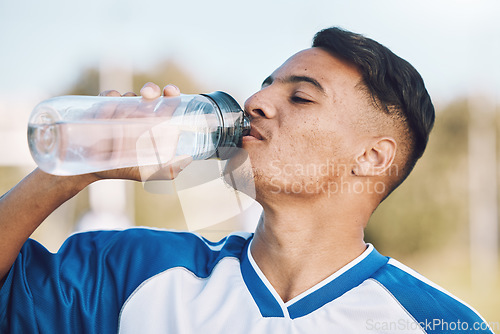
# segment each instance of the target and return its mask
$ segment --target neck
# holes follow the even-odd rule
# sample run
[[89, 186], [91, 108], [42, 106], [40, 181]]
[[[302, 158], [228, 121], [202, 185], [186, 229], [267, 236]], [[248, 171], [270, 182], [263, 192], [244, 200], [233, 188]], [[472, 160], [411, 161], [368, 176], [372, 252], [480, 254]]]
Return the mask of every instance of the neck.
[[341, 268], [361, 254], [366, 248], [363, 238], [363, 230], [371, 213], [363, 213], [359, 205], [347, 205], [346, 200], [332, 201], [332, 199], [324, 200], [315, 198], [312, 202], [304, 199], [292, 200], [288, 199], [262, 203], [265, 212], [257, 228], [251, 250], [252, 255], [261, 270], [283, 300], [285, 302], [314, 286]]

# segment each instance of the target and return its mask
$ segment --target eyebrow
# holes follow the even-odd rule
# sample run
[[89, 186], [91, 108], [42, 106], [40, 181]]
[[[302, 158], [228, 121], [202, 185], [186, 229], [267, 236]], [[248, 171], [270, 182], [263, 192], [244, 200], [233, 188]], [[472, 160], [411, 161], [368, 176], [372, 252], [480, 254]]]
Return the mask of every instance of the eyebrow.
[[[323, 94], [325, 94], [325, 90], [321, 84], [315, 79], [307, 76], [301, 76], [291, 75], [293, 76], [289, 76], [282, 79], [275, 79], [278, 81], [282, 83], [297, 83], [304, 82], [312, 84], [315, 88]], [[269, 76], [263, 81], [262, 86], [271, 84], [276, 80], [271, 76]]]

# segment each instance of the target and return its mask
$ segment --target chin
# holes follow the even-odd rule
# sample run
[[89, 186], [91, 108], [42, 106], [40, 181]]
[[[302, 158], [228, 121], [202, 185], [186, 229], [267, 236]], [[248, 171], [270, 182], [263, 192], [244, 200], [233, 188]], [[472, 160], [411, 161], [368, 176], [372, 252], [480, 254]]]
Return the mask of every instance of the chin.
[[236, 190], [240, 191], [249, 196], [255, 199], [255, 189], [254, 174], [250, 160], [246, 151], [241, 149], [228, 160], [225, 166], [223, 173], [223, 179], [226, 184]]

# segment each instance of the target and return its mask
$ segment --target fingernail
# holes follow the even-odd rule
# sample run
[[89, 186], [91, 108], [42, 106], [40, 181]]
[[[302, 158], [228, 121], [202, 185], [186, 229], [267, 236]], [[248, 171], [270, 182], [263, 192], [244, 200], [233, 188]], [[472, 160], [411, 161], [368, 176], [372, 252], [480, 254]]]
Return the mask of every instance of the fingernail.
[[166, 87], [166, 88], [171, 87], [176, 90], [176, 91], [180, 93], [180, 90], [176, 85], [172, 84], [168, 84]]
[[153, 88], [149, 86], [146, 86], [141, 89], [141, 95], [146, 96], [152, 96], [154, 94], [154, 90]]

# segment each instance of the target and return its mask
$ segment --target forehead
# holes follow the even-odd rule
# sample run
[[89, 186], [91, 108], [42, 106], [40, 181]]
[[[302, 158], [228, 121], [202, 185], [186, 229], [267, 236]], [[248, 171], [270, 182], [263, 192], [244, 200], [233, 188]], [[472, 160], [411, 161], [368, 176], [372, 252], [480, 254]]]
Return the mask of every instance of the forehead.
[[344, 89], [354, 88], [361, 81], [362, 77], [360, 72], [355, 66], [332, 55], [332, 54], [321, 48], [314, 47], [299, 52], [291, 57], [272, 74], [273, 79], [293, 75], [301, 75], [313, 78], [322, 84], [326, 91], [333, 90], [333, 92]]

